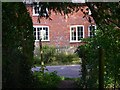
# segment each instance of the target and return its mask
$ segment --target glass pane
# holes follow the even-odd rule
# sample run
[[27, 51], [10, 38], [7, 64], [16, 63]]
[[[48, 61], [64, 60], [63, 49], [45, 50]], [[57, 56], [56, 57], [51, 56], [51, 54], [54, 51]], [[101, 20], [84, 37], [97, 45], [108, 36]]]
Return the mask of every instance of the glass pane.
[[46, 40], [48, 40], [48, 36], [46, 36]]
[[46, 30], [46, 27], [43, 27], [43, 30]]
[[78, 41], [81, 40], [81, 37], [78, 37]]
[[73, 36], [74, 38], [74, 31], [72, 27], [71, 29], [71, 40], [74, 40]]
[[43, 40], [46, 40], [46, 37], [44, 35]]
[[48, 35], [48, 27], [46, 30], [46, 35]]
[[42, 30], [42, 27], [40, 27], [39, 30]]
[[37, 35], [38, 37], [38, 41], [40, 38], [40, 31], [36, 32], [38, 33]]
[[73, 36], [72, 39], [73, 40], [74, 40]]
[[71, 28], [71, 32], [74, 32], [74, 28]]
[[39, 7], [35, 7], [34, 11], [35, 9], [35, 14], [38, 14], [39, 12]]
[[78, 32], [78, 39], [79, 41], [82, 37], [83, 39], [83, 27], [77, 27], [78, 31], [77, 34]]
[[90, 36], [91, 37], [95, 36], [94, 35], [95, 26], [90, 26], [89, 28], [90, 32], [89, 30]]
[[76, 27], [73, 28], [74, 32], [74, 40], [76, 40]]
[[71, 30], [71, 40], [76, 40], [76, 27], [72, 27]]
[[93, 35], [92, 31], [91, 33], [90, 31], [90, 37], [94, 36]]
[[36, 41], [36, 28], [34, 28], [34, 37]]
[[91, 25], [89, 28], [90, 32], [92, 29]]
[[78, 31], [77, 34], [78, 32], [78, 40], [82, 39], [81, 38], [80, 36], [81, 36], [80, 32], [81, 34], [80, 27], [77, 27]]
[[76, 36], [74, 36], [74, 40], [76, 40]]
[[48, 27], [44, 28], [47, 30], [45, 31], [48, 31]]

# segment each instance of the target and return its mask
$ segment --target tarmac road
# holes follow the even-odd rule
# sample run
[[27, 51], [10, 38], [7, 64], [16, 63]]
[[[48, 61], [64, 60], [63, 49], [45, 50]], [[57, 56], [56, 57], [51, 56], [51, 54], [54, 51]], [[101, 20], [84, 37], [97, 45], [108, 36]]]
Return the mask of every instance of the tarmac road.
[[[45, 67], [49, 70], [47, 71], [45, 69], [45, 72], [53, 72], [56, 71], [57, 73], [57, 75], [66, 77], [71, 78], [76, 78], [80, 77], [80, 72], [81, 66], [79, 65], [60, 65], [56, 66], [47, 66]], [[33, 70], [31, 71], [40, 71], [40, 67], [35, 67], [31, 69]]]

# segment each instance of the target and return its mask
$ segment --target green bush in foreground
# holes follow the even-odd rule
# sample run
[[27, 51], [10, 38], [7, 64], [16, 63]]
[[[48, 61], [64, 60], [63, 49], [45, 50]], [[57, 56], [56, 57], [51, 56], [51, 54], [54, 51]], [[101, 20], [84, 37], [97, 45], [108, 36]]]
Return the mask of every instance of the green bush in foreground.
[[55, 88], [61, 79], [58, 75], [57, 77], [57, 72], [49, 72], [51, 73], [45, 72], [44, 74], [40, 72], [34, 72], [33, 74], [35, 79], [37, 83], [36, 84], [36, 88]]
[[33, 29], [33, 25], [32, 20], [25, 6], [22, 2], [15, 2], [17, 3], [11, 2], [12, 3], [7, 2], [3, 2], [2, 5], [2, 29], [3, 33], [2, 34], [2, 88], [31, 88], [34, 82], [32, 80], [32, 74], [30, 70], [33, 65], [33, 56], [34, 44]]

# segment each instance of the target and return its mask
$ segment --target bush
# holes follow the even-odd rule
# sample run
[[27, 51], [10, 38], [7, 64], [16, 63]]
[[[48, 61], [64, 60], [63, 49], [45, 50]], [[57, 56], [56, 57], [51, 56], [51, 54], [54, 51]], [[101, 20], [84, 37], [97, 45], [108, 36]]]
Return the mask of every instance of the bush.
[[2, 25], [3, 29], [2, 40], [3, 41], [2, 44], [3, 61], [2, 70], [3, 68], [2, 77], [2, 88], [29, 88], [31, 87], [33, 83], [32, 82], [32, 75], [31, 71], [30, 71], [33, 64], [33, 59], [34, 41], [33, 32], [33, 27], [32, 20], [25, 6], [22, 2], [20, 3], [9, 3], [5, 2], [3, 3], [2, 4]]
[[[67, 54], [63, 52], [59, 53], [55, 51], [57, 50], [53, 47], [47, 46], [43, 46], [43, 59], [46, 65], [47, 64], [57, 65], [62, 64], [79, 64], [80, 62], [80, 60], [78, 56], [76, 55], [78, 54], [73, 53], [75, 54]], [[40, 47], [36, 48], [35, 52], [36, 52], [34, 57], [35, 61], [35, 64], [38, 65], [40, 64], [40, 54], [39, 50], [40, 52], [39, 48]]]
[[44, 74], [40, 72], [34, 72], [34, 75], [33, 73], [35, 80], [36, 78], [37, 82], [36, 86], [37, 84], [36, 88], [55, 88], [61, 79], [58, 75], [57, 77], [57, 72], [50, 72], [52, 73], [45, 72]]
[[[115, 88], [113, 87], [119, 88], [120, 86], [120, 73], [119, 71], [120, 67], [119, 62], [120, 64], [120, 51], [119, 53], [120, 49], [120, 43], [118, 38], [120, 35], [116, 29], [115, 31], [114, 25], [112, 26], [108, 25], [110, 26], [105, 27], [105, 31], [103, 34], [102, 30], [96, 30], [96, 36], [94, 38], [90, 38], [84, 39], [85, 40], [83, 41], [88, 43], [82, 46], [78, 47], [79, 51], [78, 53], [80, 57], [84, 56], [85, 55], [84, 59], [86, 60], [86, 67], [88, 72], [87, 72], [86, 76], [86, 80], [81, 79], [83, 78], [82, 76], [80, 80], [80, 84], [84, 82], [85, 81], [87, 88], [97, 88], [99, 85], [99, 81], [98, 83], [99, 77], [99, 56], [100, 58], [99, 50], [98, 46], [102, 48], [104, 51], [104, 65], [105, 63], [104, 68], [104, 88]], [[80, 51], [84, 50], [86, 51], [85, 54], [82, 52]], [[83, 88], [83, 85], [82, 86]]]
[[56, 57], [56, 61], [57, 61], [64, 64], [74, 64], [75, 61], [79, 61], [78, 62], [80, 61], [78, 56], [75, 54], [68, 54], [62, 53], [58, 53], [57, 55], [56, 53], [55, 59]]
[[[54, 58], [56, 51], [55, 53], [55, 48], [54, 47], [44, 46], [42, 47], [43, 55], [43, 59], [45, 63], [47, 63], [51, 62], [55, 60]], [[40, 48], [38, 46], [35, 51], [34, 57], [35, 61], [37, 64], [40, 63], [40, 58], [41, 60], [40, 55]]]

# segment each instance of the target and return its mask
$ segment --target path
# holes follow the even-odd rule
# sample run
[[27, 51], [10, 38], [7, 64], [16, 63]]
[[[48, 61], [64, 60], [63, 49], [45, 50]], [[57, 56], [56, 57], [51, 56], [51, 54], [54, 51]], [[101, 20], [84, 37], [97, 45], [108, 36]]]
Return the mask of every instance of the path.
[[76, 88], [76, 86], [74, 82], [75, 81], [69, 80], [64, 80], [60, 82], [57, 87], [58, 89], [58, 90], [63, 88], [66, 89], [70, 89], [71, 90]]

